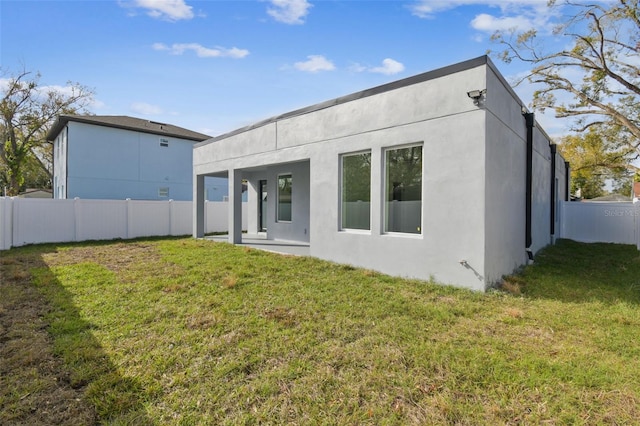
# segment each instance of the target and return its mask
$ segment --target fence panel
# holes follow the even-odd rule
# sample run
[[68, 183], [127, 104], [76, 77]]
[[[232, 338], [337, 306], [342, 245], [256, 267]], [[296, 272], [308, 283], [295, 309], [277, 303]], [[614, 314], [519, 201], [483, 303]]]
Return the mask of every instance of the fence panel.
[[193, 203], [189, 201], [180, 201], [176, 202], [174, 201], [171, 205], [171, 226], [170, 235], [176, 236], [193, 234]]
[[40, 199], [14, 198], [13, 202], [12, 221], [12, 246], [21, 246], [27, 244], [57, 242], [67, 242], [74, 241], [76, 231], [74, 205], [66, 200]]
[[626, 203], [580, 202], [562, 202], [562, 237], [582, 242], [598, 242], [628, 244], [638, 245], [640, 249], [640, 241], [638, 241], [638, 226], [640, 210], [640, 204]]
[[[0, 197], [0, 251], [28, 244], [136, 238], [145, 236], [190, 235], [193, 230], [193, 202], [186, 201], [96, 200], [76, 199], [72, 200], [32, 199]], [[207, 233], [228, 231], [228, 202], [206, 202], [205, 207], [205, 220]], [[247, 230], [247, 203], [242, 204], [243, 215], [242, 219], [243, 229]]]
[[74, 241], [101, 240], [109, 239], [128, 238], [127, 227], [127, 201], [121, 200], [85, 200], [77, 199], [75, 200], [59, 200], [74, 203], [76, 207], [76, 237]]
[[[211, 202], [207, 201], [205, 204], [205, 232], [206, 234], [218, 232], [224, 232], [228, 231], [228, 213], [229, 209], [228, 202]], [[246, 227], [242, 228], [246, 230]]]
[[152, 236], [162, 236], [169, 235], [171, 230], [170, 228], [171, 218], [170, 216], [171, 210], [170, 202], [148, 201], [129, 201], [128, 232], [128, 238], [132, 238]]

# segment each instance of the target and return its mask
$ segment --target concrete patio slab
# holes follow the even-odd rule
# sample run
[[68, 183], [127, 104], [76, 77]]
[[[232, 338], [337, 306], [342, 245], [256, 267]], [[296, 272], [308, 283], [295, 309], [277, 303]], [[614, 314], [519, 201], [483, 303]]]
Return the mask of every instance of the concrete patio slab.
[[[268, 240], [264, 234], [242, 234], [242, 241], [239, 245], [276, 253], [299, 256], [310, 256], [310, 245], [307, 243], [296, 241]], [[228, 235], [220, 235], [206, 236], [205, 239], [217, 242], [228, 242]]]

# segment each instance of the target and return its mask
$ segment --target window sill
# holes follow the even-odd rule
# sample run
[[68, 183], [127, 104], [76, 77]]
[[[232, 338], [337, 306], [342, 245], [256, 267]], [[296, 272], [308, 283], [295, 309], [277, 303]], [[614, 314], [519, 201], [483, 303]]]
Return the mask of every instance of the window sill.
[[366, 235], [371, 235], [371, 230], [344, 228], [346, 229], [339, 229], [338, 232], [341, 233], [347, 234]]
[[384, 237], [397, 237], [401, 238], [418, 239], [423, 239], [424, 237], [423, 233], [417, 234], [410, 233], [394, 232], [386, 232], [382, 234], [380, 234]]

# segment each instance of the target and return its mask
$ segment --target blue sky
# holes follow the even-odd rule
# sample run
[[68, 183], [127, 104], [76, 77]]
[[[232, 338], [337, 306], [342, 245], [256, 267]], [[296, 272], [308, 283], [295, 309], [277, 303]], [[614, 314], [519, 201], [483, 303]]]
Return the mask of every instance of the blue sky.
[[[96, 90], [92, 112], [101, 115], [127, 115], [174, 124], [211, 135], [217, 135], [275, 115], [479, 56], [499, 47], [489, 40], [495, 30], [516, 27], [520, 29], [539, 28], [544, 42], [551, 46], [557, 43], [548, 31], [558, 17], [547, 12], [546, 0], [398, 0], [392, 1], [284, 0], [227, 1], [155, 0], [120, 0], [50, 1], [0, 0], [0, 65], [4, 73], [16, 73], [23, 69], [41, 72], [41, 84], [63, 87], [67, 81], [79, 82]], [[565, 124], [553, 119], [551, 114], [538, 115], [539, 120], [551, 136], [565, 133]], [[493, 60], [508, 80], [526, 71], [526, 65], [519, 63], [506, 64]], [[526, 104], [531, 101], [532, 88], [525, 85], [515, 89]]]

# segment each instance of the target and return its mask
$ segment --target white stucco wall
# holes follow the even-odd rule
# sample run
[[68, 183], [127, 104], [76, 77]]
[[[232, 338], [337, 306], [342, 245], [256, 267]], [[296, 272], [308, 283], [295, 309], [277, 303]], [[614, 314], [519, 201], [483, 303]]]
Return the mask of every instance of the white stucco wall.
[[533, 133], [534, 138], [533, 151], [533, 168], [532, 209], [532, 244], [531, 249], [534, 254], [547, 245], [551, 243], [550, 215], [551, 201], [550, 196], [551, 174], [551, 153], [549, 145], [549, 141], [545, 134], [536, 126]]
[[[209, 174], [231, 169], [246, 169], [244, 178], [249, 178], [255, 187], [258, 180], [266, 177], [269, 186], [270, 216], [275, 215], [275, 178], [278, 172], [294, 171], [294, 200], [304, 194], [296, 191], [296, 166], [309, 167], [309, 217], [290, 234], [285, 234], [281, 226], [269, 218], [268, 237], [310, 241], [310, 251], [313, 256], [378, 270], [389, 274], [426, 279], [432, 277], [439, 281], [484, 290], [484, 154], [485, 119], [483, 110], [473, 104], [466, 91], [485, 88], [486, 67], [480, 67], [309, 113], [280, 120], [196, 148], [194, 156], [194, 174]], [[384, 234], [382, 213], [383, 148], [415, 143], [423, 144], [423, 191], [422, 234]], [[339, 231], [339, 159], [341, 154], [370, 149], [372, 153], [371, 231]], [[249, 203], [249, 211], [257, 210], [257, 204]], [[265, 170], [253, 171], [266, 165], [274, 165]], [[309, 230], [309, 236], [304, 235], [305, 225]], [[465, 260], [468, 268], [459, 263]]]
[[[358, 97], [266, 121], [197, 146], [194, 152], [194, 176], [222, 174], [229, 170], [241, 170], [251, 187], [248, 210], [254, 217], [248, 219], [250, 231], [257, 230], [258, 183], [261, 178], [268, 181], [269, 205], [268, 238], [309, 241], [311, 256], [372, 269], [397, 276], [430, 279], [482, 291], [526, 261], [525, 230], [526, 129], [520, 102], [491, 67], [483, 63], [365, 97]], [[420, 234], [384, 233], [384, 150], [390, 147], [421, 143], [423, 147], [422, 221]], [[366, 150], [371, 151], [371, 230], [340, 230], [340, 155]], [[308, 194], [294, 190], [294, 199], [309, 207], [308, 213], [295, 218], [286, 229], [275, 222], [276, 174], [290, 171], [308, 179]], [[536, 244], [549, 240], [549, 176], [544, 154], [549, 152], [548, 143], [538, 136], [534, 170], [536, 200], [542, 206], [535, 213]], [[486, 89], [486, 98], [477, 106], [467, 95], [467, 91]], [[546, 236], [542, 217], [546, 205]]]
[[[524, 138], [524, 120], [522, 116], [514, 118], [513, 127], [507, 126], [494, 115], [487, 113], [486, 174], [485, 256], [485, 274], [488, 283], [494, 283], [500, 280], [504, 274], [512, 271], [526, 262], [525, 239], [525, 206], [526, 142]], [[519, 126], [521, 131], [517, 132]]]

